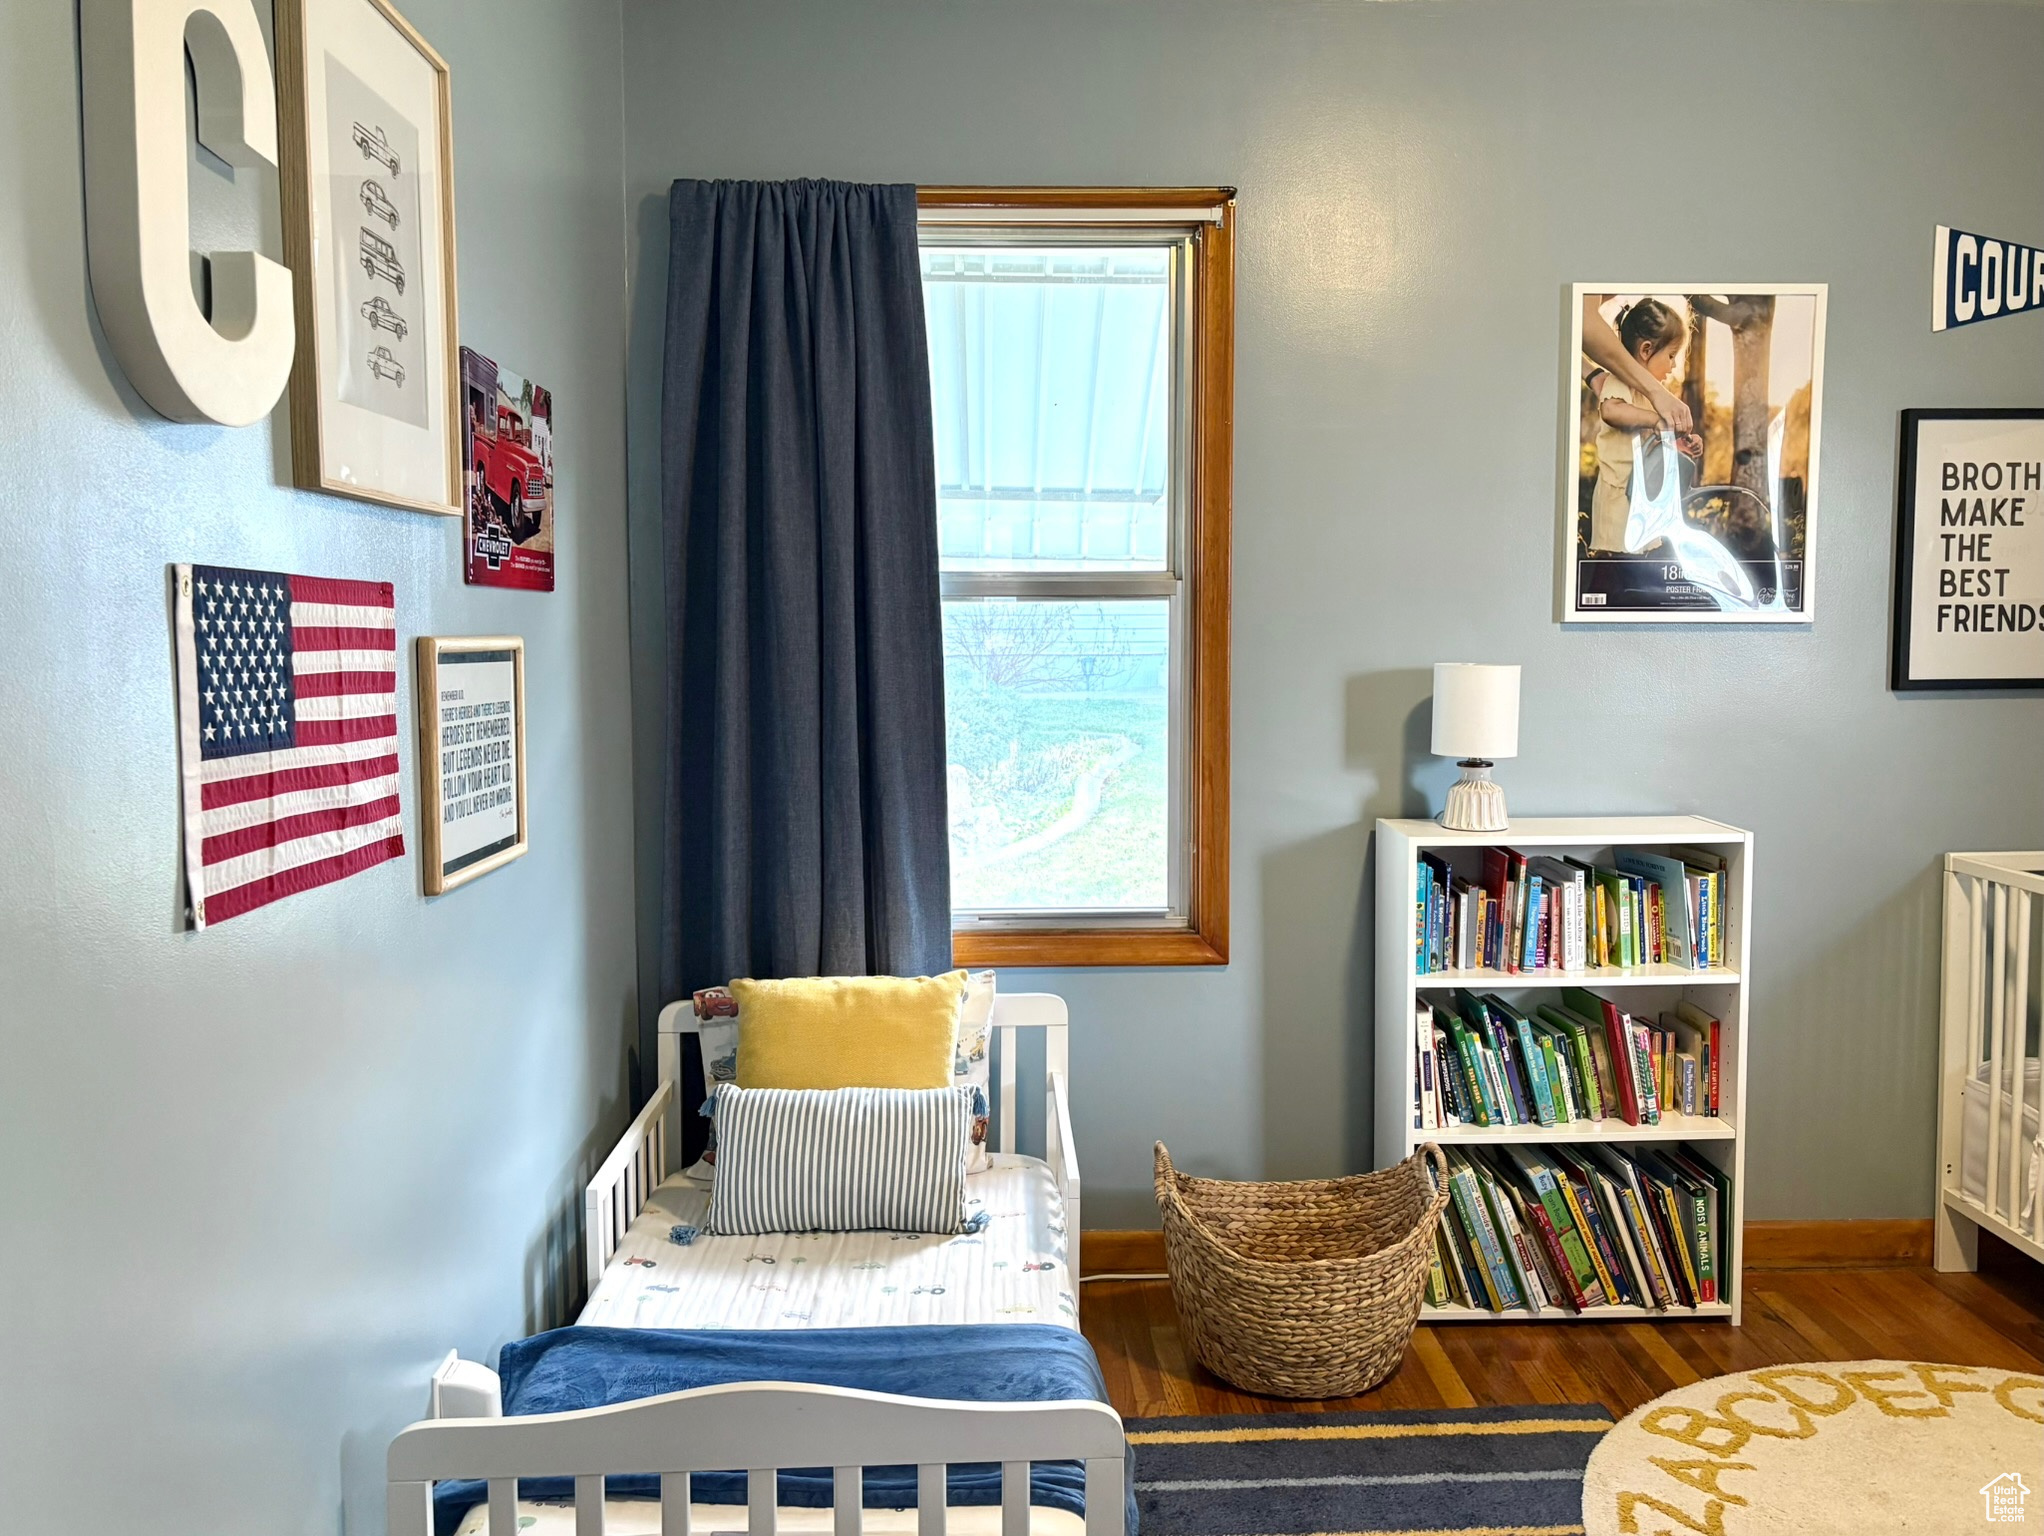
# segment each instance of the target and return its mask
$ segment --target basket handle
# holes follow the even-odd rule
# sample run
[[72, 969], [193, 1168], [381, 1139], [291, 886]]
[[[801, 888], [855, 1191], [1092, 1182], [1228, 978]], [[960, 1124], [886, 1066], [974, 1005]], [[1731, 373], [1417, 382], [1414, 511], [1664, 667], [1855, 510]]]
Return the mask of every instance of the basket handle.
[[1449, 1181], [1449, 1167], [1443, 1150], [1438, 1144], [1430, 1142], [1424, 1144], [1420, 1151], [1433, 1171], [1433, 1186], [1432, 1213], [1437, 1216], [1445, 1207], [1450, 1199]]
[[1153, 1177], [1155, 1194], [1161, 1211], [1168, 1200], [1175, 1202], [1176, 1197], [1175, 1180], [1175, 1170], [1165, 1143], [1159, 1139], [1154, 1145], [1154, 1172]]

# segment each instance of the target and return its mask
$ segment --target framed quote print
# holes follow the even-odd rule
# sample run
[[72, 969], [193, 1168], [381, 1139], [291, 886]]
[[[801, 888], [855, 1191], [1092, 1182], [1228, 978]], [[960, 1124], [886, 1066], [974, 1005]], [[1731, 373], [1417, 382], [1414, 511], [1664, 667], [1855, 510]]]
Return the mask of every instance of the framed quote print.
[[1565, 623], [1804, 623], [1812, 619], [1827, 290], [1823, 284], [1620, 284], [1575, 284], [1564, 389], [1567, 425], [1560, 515]]
[[276, 0], [283, 226], [287, 261], [293, 272], [298, 339], [290, 390], [293, 475], [296, 485], [420, 511], [459, 515], [462, 505], [449, 74], [444, 61], [385, 0]]
[[1902, 412], [1891, 686], [1897, 691], [2044, 688], [2044, 409], [1916, 409]]
[[524, 649], [521, 637], [418, 638], [417, 643], [421, 828], [425, 893], [435, 896], [499, 867], [527, 852]]

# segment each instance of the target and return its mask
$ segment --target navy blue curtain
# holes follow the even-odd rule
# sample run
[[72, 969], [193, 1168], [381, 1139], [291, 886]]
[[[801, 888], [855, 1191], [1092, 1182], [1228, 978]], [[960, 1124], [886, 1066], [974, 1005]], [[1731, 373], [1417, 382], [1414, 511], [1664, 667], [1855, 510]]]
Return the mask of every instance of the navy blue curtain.
[[662, 982], [666, 999], [740, 976], [941, 972], [951, 962], [942, 657], [932, 413], [913, 186], [683, 181], [673, 184], [662, 421], [662, 484], [669, 682], [664, 846]]

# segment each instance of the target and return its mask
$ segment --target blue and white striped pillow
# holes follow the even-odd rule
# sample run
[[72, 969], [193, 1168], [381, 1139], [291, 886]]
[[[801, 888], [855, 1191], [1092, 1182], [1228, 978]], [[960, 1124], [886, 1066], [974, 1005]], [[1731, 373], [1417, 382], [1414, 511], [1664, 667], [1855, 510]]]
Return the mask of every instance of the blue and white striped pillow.
[[706, 1230], [715, 1235], [742, 1235], [786, 1232], [885, 1230], [921, 1233], [956, 1233], [965, 1229], [965, 1153], [973, 1114], [972, 1089], [748, 1089], [725, 1083], [717, 1086], [713, 1110], [719, 1148]]

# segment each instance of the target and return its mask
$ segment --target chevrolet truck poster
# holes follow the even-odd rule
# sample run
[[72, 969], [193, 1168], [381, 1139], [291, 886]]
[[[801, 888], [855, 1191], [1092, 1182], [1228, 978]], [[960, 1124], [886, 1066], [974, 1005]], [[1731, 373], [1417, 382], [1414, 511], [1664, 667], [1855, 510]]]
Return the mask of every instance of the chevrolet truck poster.
[[554, 481], [552, 465], [552, 392], [504, 369], [471, 348], [461, 348], [466, 478], [464, 524], [465, 578], [468, 583], [549, 592], [554, 589]]

